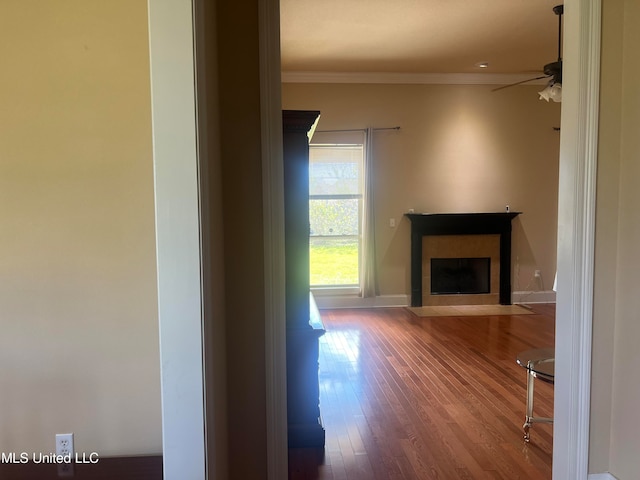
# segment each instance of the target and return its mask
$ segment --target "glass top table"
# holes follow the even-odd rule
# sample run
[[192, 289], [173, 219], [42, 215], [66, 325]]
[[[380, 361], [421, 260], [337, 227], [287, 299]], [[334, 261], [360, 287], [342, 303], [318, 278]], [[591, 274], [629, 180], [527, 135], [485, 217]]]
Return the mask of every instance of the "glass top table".
[[542, 380], [552, 383], [554, 381], [555, 359], [555, 348], [540, 348], [538, 349], [533, 349], [521, 352], [518, 354], [516, 360], [519, 365], [530, 370], [531, 375]]
[[523, 426], [525, 443], [530, 441], [530, 428], [533, 423], [553, 423], [553, 418], [537, 417], [533, 416], [534, 395], [535, 379], [537, 378], [548, 383], [554, 383], [555, 373], [555, 348], [545, 348], [531, 349], [519, 353], [516, 358], [516, 362], [521, 366], [527, 370], [527, 393], [525, 422]]

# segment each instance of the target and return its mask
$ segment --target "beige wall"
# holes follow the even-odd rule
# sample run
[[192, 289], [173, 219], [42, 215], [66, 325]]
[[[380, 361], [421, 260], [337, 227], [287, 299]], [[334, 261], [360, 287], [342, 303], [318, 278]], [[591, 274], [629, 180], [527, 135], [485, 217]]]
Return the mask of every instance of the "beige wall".
[[266, 330], [265, 307], [265, 268], [263, 195], [262, 146], [258, 24], [258, 0], [238, 0], [234, 2], [217, 2], [218, 84], [220, 95], [218, 109], [220, 121], [220, 167], [224, 229], [225, 291], [227, 370], [228, 473], [231, 479], [263, 479], [268, 468], [267, 422], [267, 380], [265, 341]]
[[637, 273], [640, 269], [640, 222], [637, 211], [640, 200], [637, 180], [640, 176], [640, 138], [637, 131], [640, 120], [640, 93], [637, 87], [637, 79], [640, 74], [640, 60], [635, 52], [639, 42], [640, 6], [636, 0], [604, 0], [603, 5], [603, 24], [601, 110], [599, 143], [596, 240], [596, 275], [594, 313], [590, 471], [595, 473], [609, 471], [620, 480], [630, 480], [638, 477], [638, 452], [640, 448], [640, 417], [637, 413], [640, 396], [638, 341], [640, 337], [638, 282]]
[[[283, 108], [321, 110], [318, 130], [400, 126], [401, 130], [376, 132], [374, 138], [375, 164], [376, 240], [381, 295], [410, 294], [410, 267], [409, 258], [410, 224], [404, 215], [411, 207], [417, 212], [469, 212], [502, 211], [508, 203], [512, 211], [524, 212], [513, 223], [513, 251], [514, 273], [512, 285], [514, 291], [551, 290], [555, 276], [559, 132], [552, 130], [560, 124], [560, 105], [538, 100], [539, 86], [520, 86], [492, 93], [490, 86], [315, 84], [285, 84], [283, 88]], [[536, 269], [541, 270], [542, 282], [538, 283], [533, 274]], [[389, 227], [389, 218], [396, 218], [397, 228]]]
[[0, 78], [0, 200], [0, 366], [0, 452], [50, 452], [54, 447], [54, 433], [75, 432], [75, 449], [103, 455], [161, 453], [161, 429], [149, 79], [146, 1], [138, 0], [99, 1], [95, 0], [36, 1], [4, 0], [0, 6], [0, 57], [3, 63]]
[[615, 347], [612, 398], [611, 472], [622, 480], [637, 478], [640, 473], [638, 454], [640, 450], [640, 416], [637, 411], [640, 400], [640, 382], [637, 377], [640, 370], [640, 356], [637, 351], [640, 338], [640, 298], [638, 292], [640, 265], [640, 218], [638, 214], [640, 203], [640, 192], [637, 181], [640, 177], [640, 137], [637, 132], [640, 121], [640, 92], [637, 87], [640, 76], [640, 59], [637, 54], [637, 47], [640, 43], [640, 3], [636, 0], [626, 0], [624, 18], [621, 135], [620, 163], [618, 269], [614, 343]]
[[608, 471], [611, 434], [611, 399], [613, 356], [613, 344], [615, 317], [618, 222], [618, 191], [620, 178], [621, 80], [622, 30], [621, 26], [623, 10], [621, 1], [608, 1], [603, 4], [603, 23], [601, 77], [599, 143], [597, 190], [597, 213], [594, 278], [594, 317], [593, 326], [591, 420], [589, 472], [599, 473]]

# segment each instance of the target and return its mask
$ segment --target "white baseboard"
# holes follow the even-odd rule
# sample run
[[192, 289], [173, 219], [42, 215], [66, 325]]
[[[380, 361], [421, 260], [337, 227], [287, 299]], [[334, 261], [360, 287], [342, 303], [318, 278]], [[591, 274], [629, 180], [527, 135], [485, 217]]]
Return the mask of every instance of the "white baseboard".
[[547, 291], [518, 291], [512, 293], [512, 302], [517, 304], [522, 303], [528, 304], [537, 303], [556, 303], [556, 292], [551, 290]]
[[317, 305], [319, 309], [346, 308], [362, 308], [385, 307], [400, 307], [409, 305], [409, 295], [385, 295], [368, 298], [364, 298], [354, 295], [314, 295]]
[[607, 472], [605, 473], [593, 474], [589, 474], [588, 476], [588, 480], [618, 480], [613, 475]]

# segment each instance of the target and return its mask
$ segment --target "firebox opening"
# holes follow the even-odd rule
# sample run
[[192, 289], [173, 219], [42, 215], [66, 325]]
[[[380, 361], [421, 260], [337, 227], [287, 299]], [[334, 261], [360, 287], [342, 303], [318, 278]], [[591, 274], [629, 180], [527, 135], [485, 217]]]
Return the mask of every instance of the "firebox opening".
[[479, 258], [431, 258], [431, 295], [470, 294], [485, 294], [490, 293], [490, 257], [483, 257]]

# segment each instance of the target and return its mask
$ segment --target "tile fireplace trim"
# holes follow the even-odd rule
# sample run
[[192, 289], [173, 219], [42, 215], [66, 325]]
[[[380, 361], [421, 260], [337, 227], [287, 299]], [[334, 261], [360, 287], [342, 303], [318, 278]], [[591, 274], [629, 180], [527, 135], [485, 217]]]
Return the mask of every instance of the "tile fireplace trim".
[[500, 234], [500, 287], [499, 298], [500, 304], [511, 305], [511, 221], [522, 212], [490, 212], [486, 213], [409, 213], [405, 214], [411, 222], [411, 307], [422, 306], [422, 268], [423, 246], [422, 237], [429, 235], [461, 235], [484, 234]]
[[[495, 305], [499, 303], [500, 259], [500, 242], [498, 233], [482, 235], [428, 235], [422, 237], [423, 247], [422, 276], [423, 289], [422, 294], [422, 306], [486, 305]], [[489, 291], [485, 293], [476, 293], [432, 294], [431, 289], [431, 279], [432, 275], [431, 262], [432, 258], [487, 258], [489, 262], [490, 279], [489, 284]]]

